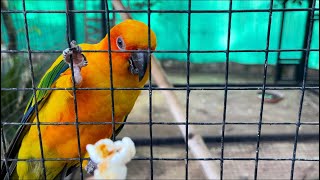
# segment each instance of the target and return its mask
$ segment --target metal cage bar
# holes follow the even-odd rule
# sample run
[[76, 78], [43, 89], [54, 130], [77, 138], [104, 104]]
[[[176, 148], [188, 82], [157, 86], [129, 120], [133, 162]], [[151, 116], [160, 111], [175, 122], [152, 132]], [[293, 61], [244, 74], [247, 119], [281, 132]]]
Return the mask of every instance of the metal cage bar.
[[[256, 122], [257, 123], [251, 122], [244, 122], [246, 121], [240, 122], [223, 122], [223, 120], [221, 120], [221, 122], [214, 123], [206, 122], [191, 122], [187, 123], [177, 122], [153, 122], [150, 124], [155, 125], [188, 125], [186, 124], [193, 125], [224, 125], [222, 124], [231, 125], [260, 125], [258, 124], [267, 125], [295, 125], [298, 123], [288, 122], [260, 122], [262, 123]], [[38, 124], [43, 125], [74, 125], [77, 123], [69, 122], [41, 122]], [[101, 125], [112, 124], [112, 122], [78, 122], [79, 125]], [[23, 125], [37, 125], [37, 123], [27, 123], [9, 122], [2, 122], [2, 125], [14, 125], [18, 126]], [[123, 124], [134, 125], [139, 124], [144, 125], [148, 125], [151, 123], [147, 122], [115, 122], [115, 124]], [[308, 121], [306, 122], [300, 122], [300, 125], [308, 125], [310, 126], [319, 125], [319, 123]]]
[[[296, 155], [298, 140], [300, 127], [302, 112], [304, 99], [305, 93], [306, 80], [308, 73], [308, 65], [309, 55], [310, 51], [307, 50], [310, 49], [311, 45], [311, 41], [313, 26], [314, 10], [313, 10], [310, 13], [309, 22], [309, 26], [307, 38], [307, 43], [306, 41], [307, 47], [306, 46], [307, 51], [305, 53], [304, 65], [303, 74], [302, 85], [300, 102], [299, 106], [298, 119], [296, 124], [295, 137], [293, 149], [292, 161], [291, 168], [290, 179], [292, 180], [294, 177], [295, 163], [296, 159]], [[312, 8], [313, 9], [315, 8], [316, 0], [312, 0], [311, 4]]]
[[[247, 85], [237, 84], [229, 84], [228, 89], [229, 90], [260, 90], [263, 88], [260, 86], [255, 84], [251, 85], [251, 84]], [[198, 86], [190, 85], [190, 90], [223, 90], [226, 89], [222, 86], [225, 86], [220, 84], [215, 85], [205, 84]], [[270, 85], [266, 84], [269, 86], [264, 88], [267, 90], [301, 90], [302, 88], [301, 86], [291, 85], [278, 85], [280, 86], [274, 85]], [[178, 87], [182, 85], [177, 85], [176, 87], [170, 88], [159, 88], [155, 86], [152, 86], [152, 89], [155, 90], [161, 91], [162, 90], [179, 90], [183, 91], [187, 89], [186, 87]], [[31, 91], [34, 89], [30, 88], [1, 88], [1, 91]], [[147, 86], [143, 88], [112, 88], [115, 90], [129, 90], [127, 91], [134, 90], [149, 90]], [[70, 88], [34, 88], [37, 90], [73, 90]], [[319, 86], [315, 84], [312, 84], [305, 87], [306, 90], [319, 90]], [[110, 90], [110, 88], [77, 88], [77, 90]]]
[[[30, 44], [28, 24], [27, 17], [26, 9], [26, 5], [25, 0], [23, 0], [22, 3], [23, 9], [24, 11], [23, 15], [24, 19], [24, 27], [26, 32], [26, 36], [28, 55], [29, 67], [30, 69], [33, 93], [34, 100], [35, 104], [35, 108], [37, 128], [39, 140], [41, 157], [42, 169], [44, 177], [45, 180], [46, 178], [46, 174], [45, 161], [43, 148], [43, 144], [42, 139], [40, 126], [39, 121], [40, 123], [38, 104], [37, 97], [37, 93], [34, 75], [33, 65], [32, 60], [32, 55], [30, 51]], [[23, 124], [22, 126], [24, 126]]]
[[258, 165], [259, 161], [260, 143], [261, 132], [263, 117], [264, 103], [265, 97], [267, 76], [268, 64], [268, 59], [269, 55], [268, 51], [270, 42], [271, 26], [272, 20], [273, 4], [273, 0], [271, 0], [270, 5], [269, 15], [268, 22], [267, 38], [266, 43], [266, 50], [265, 55], [264, 72], [262, 89], [262, 97], [260, 109], [259, 121], [258, 128], [257, 136], [256, 155], [255, 168], [254, 175], [254, 179], [257, 179], [258, 175]]
[[[220, 179], [223, 179], [224, 167], [224, 147], [225, 129], [226, 123], [227, 105], [228, 92], [229, 80], [229, 62], [230, 48], [231, 30], [232, 18], [232, 14], [233, 13], [229, 12], [228, 17], [228, 23], [227, 42], [226, 58], [225, 69], [225, 75], [224, 98], [223, 117], [222, 123], [221, 138], [221, 152], [220, 171]], [[233, 10], [232, 9], [232, 0], [230, 0], [229, 7], [229, 11]]]
[[111, 101], [112, 119], [112, 139], [115, 140], [115, 130], [116, 132], [115, 123], [115, 115], [114, 98], [113, 76], [112, 59], [111, 47], [110, 26], [110, 15], [109, 17], [110, 12], [109, 5], [107, 0], [105, 2], [105, 9], [107, 16], [107, 23], [108, 25], [107, 30], [108, 46], [109, 64], [110, 82]]
[[[193, 53], [225, 53], [228, 51], [224, 50], [190, 50], [190, 54]], [[308, 50], [306, 49], [269, 49], [268, 52], [297, 52], [295, 51], [304, 52]], [[180, 50], [150, 50], [151, 53], [186, 53], [186, 51]], [[62, 50], [30, 50], [31, 53], [58, 53], [60, 54]], [[258, 49], [254, 50], [229, 50], [229, 53], [243, 52], [250, 52], [248, 53], [255, 52], [266, 52], [266, 50]], [[146, 50], [125, 50], [121, 51], [117, 50], [111, 50], [111, 52], [119, 53], [138, 52], [149, 52]], [[24, 50], [1, 50], [1, 53], [28, 53], [28, 51]], [[83, 52], [110, 52], [107, 50], [83, 50]], [[315, 51], [316, 52], [320, 50], [318, 49], [311, 49], [307, 51]]]
[[[187, 53], [186, 51], [187, 57], [186, 68], [187, 72], [186, 79], [187, 84], [186, 85], [186, 117], [185, 134], [188, 135], [189, 135], [189, 115], [190, 91], [190, 57], [191, 31], [191, 9], [192, 5], [191, 0], [189, 0], [188, 3], [188, 10], [187, 17], [188, 15], [187, 30]], [[188, 179], [189, 167], [189, 137], [186, 137], [185, 140], [185, 159], [186, 157], [185, 164], [185, 178], [186, 180]]]
[[[75, 123], [77, 139], [78, 157], [79, 157], [78, 159], [80, 166], [80, 176], [81, 180], [83, 180], [83, 171], [82, 164], [83, 160], [80, 158], [82, 158], [81, 147], [80, 133], [79, 126], [78, 107], [77, 100], [77, 96], [76, 91], [77, 91], [75, 78], [74, 75], [74, 71], [73, 67], [74, 67], [72, 55], [70, 55], [70, 61], [71, 59], [70, 66], [72, 78], [72, 87], [73, 99], [75, 115]], [[70, 32], [71, 34], [70, 27], [70, 18], [69, 5], [73, 2], [69, 2], [72, 0], [66, 0], [66, 38], [68, 45], [69, 49], [71, 47], [70, 44], [72, 40], [71, 41], [71, 37]]]
[[[186, 158], [160, 158], [152, 157], [154, 158], [148, 157], [136, 157], [132, 159], [135, 160], [145, 160], [150, 161], [151, 159], [154, 161], [186, 161]], [[248, 158], [230, 157], [226, 157], [222, 160], [227, 161], [256, 161], [256, 158]], [[258, 158], [259, 161], [291, 161], [294, 159], [290, 158]], [[45, 160], [49, 162], [50, 161], [75, 161], [80, 159], [78, 158], [46, 158]], [[221, 161], [221, 158], [189, 158], [191, 157], [187, 158], [191, 161], [211, 161], [216, 160]], [[10, 161], [26, 161], [31, 162], [38, 161], [38, 162], [43, 160], [41, 159], [7, 159], [8, 163]], [[319, 159], [301, 158], [296, 158], [295, 161], [310, 161], [314, 162], [319, 161]], [[84, 160], [91, 160], [88, 158], [81, 158]], [[0, 159], [3, 161], [4, 161], [4, 159]]]
[[[269, 9], [254, 9], [256, 10], [250, 9], [247, 9], [243, 10], [230, 10], [232, 11], [226, 10], [191, 10], [190, 13], [230, 13], [228, 12], [235, 13], [250, 13], [265, 12], [269, 12]], [[289, 11], [293, 12], [302, 11], [312, 11], [312, 8], [291, 8], [289, 9], [274, 9], [273, 12], [281, 12], [285, 11], [285, 12]], [[27, 10], [26, 13], [67, 13], [63, 10]], [[188, 13], [188, 10], [150, 10], [150, 13]], [[112, 10], [108, 11], [111, 13], [115, 12], [116, 13], [148, 13], [148, 10]], [[103, 10], [72, 10], [71, 13], [102, 13], [105, 11]], [[24, 13], [24, 11], [18, 10], [1, 10], [1, 13]], [[319, 8], [315, 8], [315, 10], [319, 10]]]
[[151, 32], [150, 28], [151, 24], [151, 15], [150, 0], [148, 0], [147, 3], [148, 7], [147, 12], [147, 16], [148, 36], [148, 50], [147, 50], [149, 62], [150, 62], [149, 75], [148, 85], [149, 97], [149, 120], [149, 131], [150, 143], [149, 147], [150, 151], [150, 178], [153, 179], [154, 166], [153, 161], [154, 157], [153, 156], [153, 127], [152, 129], [153, 123], [152, 114], [153, 110], [152, 105], [152, 96], [153, 94], [151, 68], [152, 70], [151, 61], [151, 38], [150, 34]]

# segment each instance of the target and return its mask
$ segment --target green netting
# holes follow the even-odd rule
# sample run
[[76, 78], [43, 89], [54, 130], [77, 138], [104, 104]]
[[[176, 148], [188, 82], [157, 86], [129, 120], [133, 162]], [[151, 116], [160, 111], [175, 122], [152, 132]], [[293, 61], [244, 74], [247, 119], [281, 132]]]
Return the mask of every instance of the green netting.
[[[269, 12], [242, 12], [232, 14], [230, 50], [262, 50], [266, 49], [267, 31], [269, 16]], [[191, 42], [190, 46], [191, 50], [226, 50], [227, 46], [228, 18], [228, 13], [193, 13], [191, 16]], [[28, 13], [27, 15], [31, 48], [35, 50], [51, 50], [64, 49], [66, 46], [66, 15], [63, 13]], [[307, 19], [308, 11], [290, 11], [283, 13], [279, 11], [272, 14], [272, 19], [269, 49], [303, 49], [306, 36]], [[157, 50], [187, 50], [188, 15], [185, 13], [151, 13], [151, 27], [156, 33], [158, 41], [158, 45]], [[75, 13], [76, 35], [76, 39], [79, 43], [84, 42], [98, 42], [102, 36], [102, 18], [103, 14], [99, 13]], [[251, 52], [235, 53], [230, 53], [230, 61], [245, 64], [263, 64], [265, 60], [265, 52]], [[151, 10], [188, 10], [188, 1], [182, 0], [151, 0]], [[26, 10], [65, 10], [66, 6], [65, 1], [30, 1], [26, 0]], [[200, 0], [192, 0], [192, 10], [228, 10], [230, 1], [224, 0], [210, 1]], [[303, 52], [270, 52], [268, 62], [270, 64], [276, 64], [278, 56], [283, 60], [279, 63], [294, 63], [298, 64], [302, 57]], [[189, 56], [192, 63], [206, 63], [225, 62], [226, 58], [225, 53], [193, 53]], [[233, 1], [232, 9], [237, 10], [247, 10], [268, 9], [270, 5], [269, 1], [244, 0], [242, 1]], [[18, 44], [18, 49], [26, 49], [26, 45], [23, 14], [16, 13], [12, 15], [17, 32]], [[75, 10], [101, 10], [102, 8], [100, 1], [75, 0]], [[186, 61], [186, 53], [154, 53], [161, 61], [166, 59]], [[140, 0], [132, 0], [130, 1], [123, 1], [124, 5], [133, 10], [147, 10], [147, 2]], [[319, 21], [315, 19], [313, 31], [311, 49], [319, 49]], [[286, 4], [286, 8], [306, 8], [309, 6], [308, 1], [304, 0], [289, 0]], [[309, 68], [319, 69], [319, 51], [314, 51], [310, 53], [309, 64]], [[10, 10], [22, 10], [22, 3], [19, 1], [9, 1], [8, 4]], [[133, 18], [147, 23], [148, 17], [146, 13], [132, 13]], [[276, 0], [273, 5], [273, 9], [280, 9], [284, 8], [284, 0]], [[111, 19], [115, 16], [115, 23], [121, 22], [120, 14], [109, 14]], [[8, 41], [5, 28], [1, 28], [2, 38], [4, 42]], [[284, 17], [283, 31], [282, 38], [280, 34], [282, 23]], [[315, 10], [315, 17], [319, 17], [319, 10]], [[316, 8], [319, 8], [319, 1], [317, 1]], [[3, 20], [0, 25], [3, 27]]]

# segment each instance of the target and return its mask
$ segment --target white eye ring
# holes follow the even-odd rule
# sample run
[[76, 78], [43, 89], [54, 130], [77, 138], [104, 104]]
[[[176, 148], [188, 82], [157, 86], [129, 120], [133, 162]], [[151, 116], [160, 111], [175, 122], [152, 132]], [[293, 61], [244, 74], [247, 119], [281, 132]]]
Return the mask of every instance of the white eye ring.
[[126, 46], [124, 41], [122, 37], [120, 35], [116, 40], [116, 44], [119, 49], [121, 50], [125, 50]]

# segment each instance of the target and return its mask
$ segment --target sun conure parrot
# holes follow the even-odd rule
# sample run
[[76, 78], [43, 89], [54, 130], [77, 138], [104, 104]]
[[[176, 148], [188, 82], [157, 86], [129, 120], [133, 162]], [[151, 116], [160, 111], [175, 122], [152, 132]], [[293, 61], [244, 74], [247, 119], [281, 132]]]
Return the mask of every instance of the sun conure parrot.
[[[75, 109], [74, 100], [74, 91], [69, 89], [75, 84], [75, 88], [97, 88], [94, 90], [76, 90], [78, 122], [112, 122], [112, 103], [111, 90], [100, 90], [103, 88], [111, 88], [110, 73], [109, 56], [108, 52], [83, 52], [83, 50], [108, 50], [108, 34], [98, 44], [81, 44], [78, 46], [72, 41], [71, 48], [67, 48], [55, 61], [42, 78], [38, 86], [40, 88], [70, 88], [65, 90], [38, 90], [36, 94], [39, 122], [48, 124], [46, 125], [40, 125], [44, 158], [79, 158], [77, 135]], [[115, 26], [110, 31], [110, 38], [111, 50], [116, 51], [120, 51], [131, 50], [131, 52], [111, 52], [113, 88], [142, 88], [148, 79], [149, 74], [150, 62], [149, 56], [147, 52], [150, 39], [150, 49], [153, 50], [156, 48], [156, 34], [150, 29], [150, 38], [148, 36], [148, 26], [141, 22], [134, 20], [127, 20]], [[19, 127], [18, 132], [8, 149], [6, 158], [31, 159], [41, 159], [40, 143], [38, 133], [37, 125], [28, 125]], [[37, 161], [28, 161], [8, 162], [6, 167], [3, 163], [1, 175], [3, 177], [8, 175], [7, 170], [9, 166], [10, 176], [21, 179], [44, 179], [44, 174], [42, 168], [42, 161]], [[85, 157], [87, 144], [93, 144], [99, 140], [105, 138], [110, 138], [114, 132], [111, 124], [80, 124], [79, 127], [81, 156]], [[115, 122], [120, 122], [124, 121], [132, 109], [140, 93], [140, 90], [114, 90], [114, 118]], [[79, 161], [55, 161], [45, 160], [46, 179], [51, 179], [60, 177], [62, 172], [69, 168], [79, 165]], [[35, 103], [35, 98], [32, 97], [25, 111], [22, 123], [31, 122], [37, 123]], [[116, 135], [122, 128], [124, 124], [116, 124]], [[69, 122], [69, 125], [48, 125], [50, 122], [57, 123], [64, 123]], [[72, 78], [71, 61], [73, 65], [74, 78]], [[145, 50], [139, 52], [133, 50]]]

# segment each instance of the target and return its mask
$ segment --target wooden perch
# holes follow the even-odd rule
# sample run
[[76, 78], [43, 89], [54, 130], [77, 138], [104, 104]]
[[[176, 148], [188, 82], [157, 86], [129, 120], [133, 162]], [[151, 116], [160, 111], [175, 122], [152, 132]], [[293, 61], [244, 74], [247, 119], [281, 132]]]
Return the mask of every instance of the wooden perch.
[[[188, 138], [188, 146], [192, 153], [195, 158], [208, 158], [212, 157], [212, 156], [201, 135], [197, 134], [194, 128], [189, 126], [188, 129], [188, 134], [186, 134], [186, 130], [185, 125], [179, 125], [179, 128], [184, 138], [184, 139]], [[164, 90], [161, 91], [164, 95], [167, 101], [170, 110], [174, 117], [177, 122], [182, 123], [186, 123], [186, 115], [184, 112], [184, 108], [179, 101], [174, 91]], [[152, 78], [160, 88], [172, 88], [173, 86], [168, 80], [166, 74], [158, 62], [156, 58], [152, 54], [151, 59], [151, 64]], [[199, 161], [202, 167], [203, 171], [208, 179], [219, 179], [219, 169], [218, 161]], [[120, 0], [113, 0], [112, 2], [115, 9], [118, 10], [125, 10], [125, 8]], [[131, 19], [131, 15], [128, 13], [120, 13], [123, 20], [127, 19]]]

